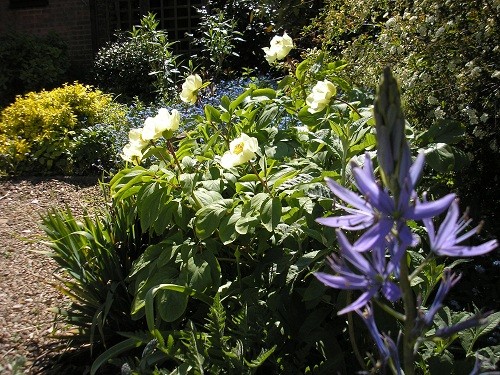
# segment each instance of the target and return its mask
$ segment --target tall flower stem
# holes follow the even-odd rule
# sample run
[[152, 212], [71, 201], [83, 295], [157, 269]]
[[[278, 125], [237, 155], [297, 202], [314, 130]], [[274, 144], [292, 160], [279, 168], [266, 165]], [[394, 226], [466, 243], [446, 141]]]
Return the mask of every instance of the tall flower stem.
[[250, 160], [249, 163], [250, 164], [252, 169], [254, 173], [257, 177], [267, 193], [272, 196], [271, 192], [268, 187], [267, 182], [263, 179], [262, 178], [259, 174], [254, 165]]
[[405, 315], [403, 343], [404, 371], [405, 375], [414, 375], [415, 371], [414, 364], [414, 338], [412, 334], [412, 330], [414, 326], [416, 317], [415, 301], [413, 297], [413, 292], [411, 288], [409, 277], [409, 271], [407, 261], [407, 257], [403, 256], [400, 262], [400, 285], [402, 293]]
[[[354, 332], [354, 324], [352, 316], [352, 312], [347, 313], [348, 325], [348, 331], [351, 344], [355, 356], [359, 364], [363, 370], [366, 370], [366, 366], [364, 362], [364, 360], [360, 353], [359, 349], [357, 345], [356, 338]], [[352, 297], [352, 291], [348, 291], [347, 295], [347, 299], [348, 305], [351, 301]]]
[[170, 140], [167, 140], [167, 146], [169, 151], [172, 155], [180, 173], [183, 173], [183, 170], [181, 166], [177, 157], [176, 156], [175, 151], [172, 144]]

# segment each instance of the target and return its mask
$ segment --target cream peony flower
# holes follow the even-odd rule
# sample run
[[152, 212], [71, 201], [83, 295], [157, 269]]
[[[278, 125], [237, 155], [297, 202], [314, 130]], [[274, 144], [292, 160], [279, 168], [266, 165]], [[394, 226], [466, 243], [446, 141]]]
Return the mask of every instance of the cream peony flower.
[[124, 147], [120, 156], [126, 161], [131, 162], [135, 164], [139, 164], [143, 156], [142, 151], [142, 147], [137, 147], [141, 144], [137, 143], [129, 143], [124, 146]]
[[198, 90], [201, 88], [203, 83], [201, 77], [197, 74], [191, 75], [187, 77], [185, 81], [182, 85], [182, 91], [180, 95], [181, 100], [187, 103], [194, 104], [196, 103]]
[[180, 116], [179, 112], [174, 108], [171, 113], [165, 108], [160, 108], [158, 114], [154, 117], [148, 117], [145, 121], [141, 136], [143, 140], [147, 141], [151, 140], [155, 140], [161, 137], [164, 131], [174, 131], [179, 128], [180, 120]]
[[270, 47], [264, 47], [263, 50], [265, 53], [265, 58], [270, 64], [278, 60], [284, 59], [290, 51], [294, 46], [292, 38], [288, 36], [285, 31], [282, 37], [277, 35], [273, 37], [270, 43]]
[[256, 153], [258, 149], [258, 142], [256, 138], [250, 137], [244, 133], [241, 133], [240, 137], [237, 138], [230, 142], [229, 151], [225, 152], [220, 161], [221, 166], [226, 169], [242, 164], [254, 158]]
[[336, 88], [334, 84], [327, 80], [322, 81], [318, 81], [316, 85], [314, 86], [310, 95], [306, 99], [306, 103], [309, 107], [307, 112], [314, 113], [321, 112], [325, 107], [329, 105], [331, 98], [336, 95]]

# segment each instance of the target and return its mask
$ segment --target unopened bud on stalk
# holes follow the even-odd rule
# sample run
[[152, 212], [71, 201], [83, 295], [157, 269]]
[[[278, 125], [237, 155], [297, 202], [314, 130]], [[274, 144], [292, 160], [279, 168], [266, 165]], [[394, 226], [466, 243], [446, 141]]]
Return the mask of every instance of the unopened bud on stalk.
[[397, 197], [404, 186], [404, 180], [408, 174], [411, 163], [410, 149], [405, 136], [405, 122], [403, 113], [401, 107], [400, 95], [398, 85], [388, 66], [384, 71], [381, 83], [378, 90], [378, 94], [374, 104], [374, 112], [376, 124], [376, 134], [378, 146], [378, 158], [383, 182], [392, 192]]

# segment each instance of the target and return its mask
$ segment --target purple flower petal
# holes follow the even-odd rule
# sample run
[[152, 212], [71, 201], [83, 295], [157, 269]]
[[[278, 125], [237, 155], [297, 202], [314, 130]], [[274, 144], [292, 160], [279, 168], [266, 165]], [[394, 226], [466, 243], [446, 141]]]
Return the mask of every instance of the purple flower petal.
[[408, 212], [405, 212], [405, 216], [407, 219], [420, 220], [427, 218], [431, 218], [436, 216], [440, 214], [446, 210], [454, 200], [456, 196], [455, 194], [449, 194], [444, 197], [432, 202], [422, 202], [418, 203], [413, 207], [409, 207]]
[[333, 288], [340, 289], [352, 290], [365, 289], [368, 283], [365, 277], [353, 275], [349, 278], [345, 276], [337, 276], [321, 272], [313, 273], [317, 279], [325, 285]]
[[397, 285], [392, 282], [385, 282], [382, 287], [382, 291], [384, 295], [389, 301], [393, 302], [400, 299], [401, 297], [401, 291], [400, 289]]
[[372, 268], [369, 262], [358, 252], [353, 248], [342, 231], [337, 230], [337, 237], [339, 244], [341, 253], [345, 259], [349, 260], [348, 261], [365, 275], [369, 275], [373, 274]]
[[353, 173], [356, 181], [356, 184], [363, 195], [370, 204], [386, 215], [391, 215], [394, 211], [394, 203], [390, 196], [383, 189], [375, 180], [373, 175], [370, 175], [360, 168], [358, 167], [353, 169]]
[[379, 244], [385, 242], [385, 238], [391, 230], [393, 226], [393, 221], [386, 219], [382, 219], [370, 228], [355, 242], [353, 246], [356, 250], [361, 252], [369, 250], [379, 246]]
[[409, 169], [409, 171], [408, 175], [411, 185], [411, 189], [413, 190], [416, 185], [417, 182], [423, 169], [425, 161], [425, 155], [423, 152], [419, 152], [419, 153], [415, 161]]
[[315, 221], [323, 225], [336, 228], [340, 228], [348, 230], [358, 230], [367, 228], [371, 226], [373, 222], [374, 218], [363, 214], [354, 214], [350, 215], [336, 216], [332, 217], [318, 218]]
[[362, 198], [358, 195], [350, 190], [340, 185], [333, 180], [325, 177], [326, 182], [328, 186], [337, 197], [353, 206], [354, 207], [362, 211], [371, 211], [370, 207], [366, 200]]
[[361, 294], [361, 296], [356, 300], [352, 303], [344, 308], [342, 310], [338, 311], [337, 315], [341, 315], [351, 311], [357, 310], [361, 308], [366, 305], [377, 292], [379, 288], [372, 288], [367, 291]]
[[483, 255], [497, 248], [499, 244], [497, 240], [491, 240], [487, 242], [480, 245], [474, 246], [453, 246], [446, 248], [440, 248], [437, 252], [437, 254], [442, 256], [461, 257], [471, 257], [476, 256]]

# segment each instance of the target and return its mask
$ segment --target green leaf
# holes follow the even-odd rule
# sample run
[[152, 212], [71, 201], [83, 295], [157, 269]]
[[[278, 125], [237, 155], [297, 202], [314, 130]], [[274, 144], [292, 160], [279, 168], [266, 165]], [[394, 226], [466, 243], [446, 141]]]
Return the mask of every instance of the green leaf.
[[240, 234], [246, 234], [254, 228], [256, 227], [256, 225], [261, 221], [256, 217], [241, 217], [236, 221], [235, 230]]
[[[126, 174], [117, 176], [110, 182], [110, 189], [112, 193], [112, 198], [119, 199], [124, 199], [136, 193], [140, 188], [143, 182], [149, 182], [152, 178], [149, 171], [142, 167], [138, 166], [126, 172]], [[139, 186], [133, 186], [137, 184]]]
[[92, 364], [91, 371], [91, 375], [95, 375], [99, 368], [110, 360], [116, 358], [121, 354], [131, 350], [140, 346], [144, 343], [144, 342], [135, 338], [129, 338], [113, 346], [107, 350], [94, 360]]
[[214, 121], [216, 122], [220, 122], [220, 111], [210, 105], [205, 105], [204, 110], [206, 119], [210, 122]]
[[296, 77], [299, 81], [300, 82], [304, 82], [306, 73], [307, 73], [308, 69], [309, 60], [306, 59], [300, 63], [297, 67], [295, 73]]
[[154, 308], [154, 301], [156, 294], [160, 291], [164, 291], [166, 290], [174, 292], [179, 293], [186, 296], [191, 296], [205, 303], [209, 306], [211, 306], [213, 302], [212, 298], [189, 287], [175, 284], [162, 284], [150, 289], [147, 294], [145, 301], [145, 308], [147, 325], [149, 330], [152, 331], [155, 329]]
[[276, 91], [270, 88], [259, 88], [261, 89], [256, 89], [252, 91], [252, 96], [253, 98], [260, 97], [266, 97], [270, 99], [274, 99], [276, 96]]
[[211, 191], [204, 188], [201, 188], [194, 191], [195, 196], [202, 206], [207, 206], [217, 201], [222, 201], [223, 199], [222, 195], [219, 192], [215, 191]]
[[465, 125], [457, 121], [444, 119], [439, 119], [436, 123], [432, 124], [430, 128], [419, 136], [418, 139], [422, 145], [428, 145], [432, 143], [442, 143], [450, 145], [458, 142], [462, 140], [465, 133]]
[[468, 355], [472, 354], [474, 345], [479, 337], [490, 332], [497, 327], [500, 323], [500, 312], [495, 312], [487, 317], [487, 323], [481, 326], [472, 328], [459, 332], [459, 336], [462, 347], [466, 350], [467, 354]]
[[213, 203], [207, 206], [202, 208], [196, 212], [195, 226], [195, 230], [196, 234], [199, 239], [204, 239], [212, 235], [219, 226], [220, 221], [222, 218], [230, 208], [233, 200], [227, 199], [217, 202]]
[[425, 151], [426, 157], [426, 162], [434, 169], [439, 172], [445, 172], [453, 170], [455, 158], [450, 146], [444, 143], [431, 144]]
[[188, 277], [189, 281], [188, 286], [200, 292], [204, 292], [208, 289], [212, 290], [217, 289], [220, 284], [220, 267], [217, 260], [212, 251], [206, 250], [201, 253], [194, 254], [194, 256], [189, 259], [187, 265]]
[[321, 121], [320, 119], [325, 115], [321, 112], [312, 114], [308, 111], [308, 107], [304, 106], [298, 113], [298, 117], [300, 121], [301, 121], [306, 125], [313, 127], [317, 126]]
[[143, 186], [138, 193], [137, 200], [138, 213], [140, 220], [142, 231], [145, 234], [158, 219], [162, 210], [165, 208], [170, 199], [172, 199], [169, 189], [166, 188], [157, 182]]
[[249, 89], [247, 89], [234, 100], [231, 103], [228, 110], [233, 111], [250, 95], [251, 95], [253, 90]]
[[280, 222], [281, 218], [282, 210], [281, 200], [277, 197], [272, 198], [268, 197], [268, 199], [264, 203], [261, 208], [260, 213], [260, 217], [263, 225], [269, 232], [273, 232], [276, 227]]
[[229, 97], [225, 95], [221, 97], [220, 102], [222, 107], [227, 111], [231, 110], [230, 109], [230, 106], [231, 102]]
[[189, 296], [186, 294], [168, 290], [162, 290], [158, 292], [156, 303], [156, 308], [162, 320], [166, 322], [172, 322], [180, 318], [184, 313], [188, 304]]
[[250, 201], [250, 205], [251, 209], [255, 212], [259, 212], [263, 203], [267, 200], [271, 198], [270, 197], [267, 193], [259, 193], [252, 197]]
[[259, 181], [258, 177], [253, 173], [252, 174], [248, 174], [243, 176], [240, 178], [239, 179], [240, 182], [258, 181]]
[[219, 229], [219, 237], [223, 244], [226, 245], [234, 241], [238, 238], [239, 234], [235, 229], [236, 223], [241, 216], [241, 210], [239, 211], [235, 210], [231, 216], [224, 216], [220, 222]]
[[143, 313], [142, 309], [144, 308], [146, 301], [146, 297], [149, 290], [163, 283], [173, 283], [176, 279], [179, 273], [178, 267], [173, 267], [169, 265], [162, 266], [164, 267], [149, 266], [138, 273], [135, 279], [135, 290], [134, 294], [135, 296], [132, 302], [131, 311], [132, 319], [136, 320], [142, 317]]

